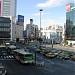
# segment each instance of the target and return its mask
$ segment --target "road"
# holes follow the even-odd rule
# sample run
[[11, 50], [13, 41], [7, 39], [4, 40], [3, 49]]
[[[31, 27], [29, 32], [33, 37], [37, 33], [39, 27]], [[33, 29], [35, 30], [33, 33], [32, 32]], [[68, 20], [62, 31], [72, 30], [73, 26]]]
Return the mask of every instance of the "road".
[[[56, 58], [50, 59], [43, 56], [44, 64], [45, 62], [44, 66], [40, 67], [38, 67], [32, 64], [26, 64], [24, 65], [18, 62], [14, 59], [10, 58], [6, 59], [8, 58], [5, 59], [1, 58], [0, 59], [2, 63], [6, 69], [8, 73], [8, 75], [75, 75], [75, 61], [69, 60], [61, 60]], [[3, 49], [0, 49], [1, 50], [3, 51]]]
[[29, 65], [23, 65], [20, 63], [14, 60], [2, 60], [2, 62], [8, 73], [8, 75], [39, 75], [37, 74], [42, 75], [61, 75], [59, 74], [64, 75], [75, 75], [75, 62], [67, 60], [63, 61], [65, 60], [60, 61], [62, 60], [54, 59], [56, 60], [52, 59], [50, 60], [44, 59], [45, 61], [45, 65], [42, 67], [38, 67], [33, 65], [27, 64]]

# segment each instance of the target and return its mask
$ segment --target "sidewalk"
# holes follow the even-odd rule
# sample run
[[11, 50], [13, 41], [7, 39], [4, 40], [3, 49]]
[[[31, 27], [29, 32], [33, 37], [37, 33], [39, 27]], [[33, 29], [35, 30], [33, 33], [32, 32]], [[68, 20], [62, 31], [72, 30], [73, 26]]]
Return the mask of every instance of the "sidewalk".
[[[62, 50], [66, 50], [75, 52], [75, 47], [66, 46], [58, 45], [53, 45], [53, 49]], [[47, 44], [46, 47], [48, 47], [52, 48], [52, 45]]]
[[75, 50], [75, 48], [73, 47], [68, 46], [56, 45], [58, 47], [65, 49]]

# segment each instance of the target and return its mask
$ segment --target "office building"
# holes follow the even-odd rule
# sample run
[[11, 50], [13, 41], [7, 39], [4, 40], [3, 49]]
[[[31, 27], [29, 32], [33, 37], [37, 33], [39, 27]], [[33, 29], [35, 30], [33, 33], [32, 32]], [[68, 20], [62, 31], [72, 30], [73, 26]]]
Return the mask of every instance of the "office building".
[[65, 36], [68, 41], [68, 43], [75, 43], [74, 39], [75, 41], [75, 8], [74, 3], [68, 3], [66, 6], [67, 10], [66, 8], [66, 29]]
[[17, 0], [0, 0], [0, 15], [3, 16], [16, 16], [16, 10]]
[[7, 17], [9, 17], [11, 20], [11, 40], [12, 42], [15, 38], [15, 31], [16, 19], [16, 12], [17, 0], [0, 0], [0, 16]]
[[[34, 24], [33, 23], [33, 19], [30, 19], [30, 24], [27, 24], [26, 26], [27, 38], [32, 39], [38, 38], [39, 36], [38, 26]], [[25, 32], [25, 34], [26, 34], [26, 33]]]
[[13, 40], [17, 40], [18, 38], [19, 41], [23, 41], [24, 40], [23, 37], [24, 25], [24, 16], [22, 15], [18, 15], [18, 19], [16, 23], [16, 24], [15, 28], [16, 26], [15, 31], [15, 39]]
[[10, 18], [2, 17], [0, 17], [0, 43], [4, 43], [5, 41], [9, 41], [11, 37], [10, 36], [10, 32], [11, 32], [10, 28], [11, 26], [11, 22]]

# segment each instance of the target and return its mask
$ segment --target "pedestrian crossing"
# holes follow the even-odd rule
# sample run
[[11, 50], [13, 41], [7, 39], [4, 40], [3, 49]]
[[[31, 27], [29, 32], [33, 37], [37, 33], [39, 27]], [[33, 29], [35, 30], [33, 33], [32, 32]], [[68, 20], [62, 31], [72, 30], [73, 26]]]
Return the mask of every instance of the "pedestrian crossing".
[[4, 55], [6, 56], [1, 55], [0, 58], [0, 60], [13, 60], [14, 58], [14, 56], [12, 55]]
[[6, 49], [5, 47], [1, 47], [0, 50], [0, 60], [13, 60], [14, 58], [14, 56], [9, 53]]

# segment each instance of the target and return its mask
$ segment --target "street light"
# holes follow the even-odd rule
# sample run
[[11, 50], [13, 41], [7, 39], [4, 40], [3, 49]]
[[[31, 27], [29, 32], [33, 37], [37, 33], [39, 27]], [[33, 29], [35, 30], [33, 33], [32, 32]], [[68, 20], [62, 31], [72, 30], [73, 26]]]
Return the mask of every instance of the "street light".
[[[38, 10], [40, 11], [40, 39], [41, 39], [41, 13], [43, 11], [43, 9]], [[41, 55], [41, 64], [43, 66], [44, 63], [43, 63], [43, 61], [42, 61], [42, 55]], [[41, 43], [42, 41], [40, 40], [40, 45], [41, 45]], [[42, 54], [42, 52], [41, 53]], [[41, 46], [40, 46], [41, 47]]]
[[42, 9], [38, 10], [40, 11], [40, 39], [41, 37], [41, 12], [44, 10]]

